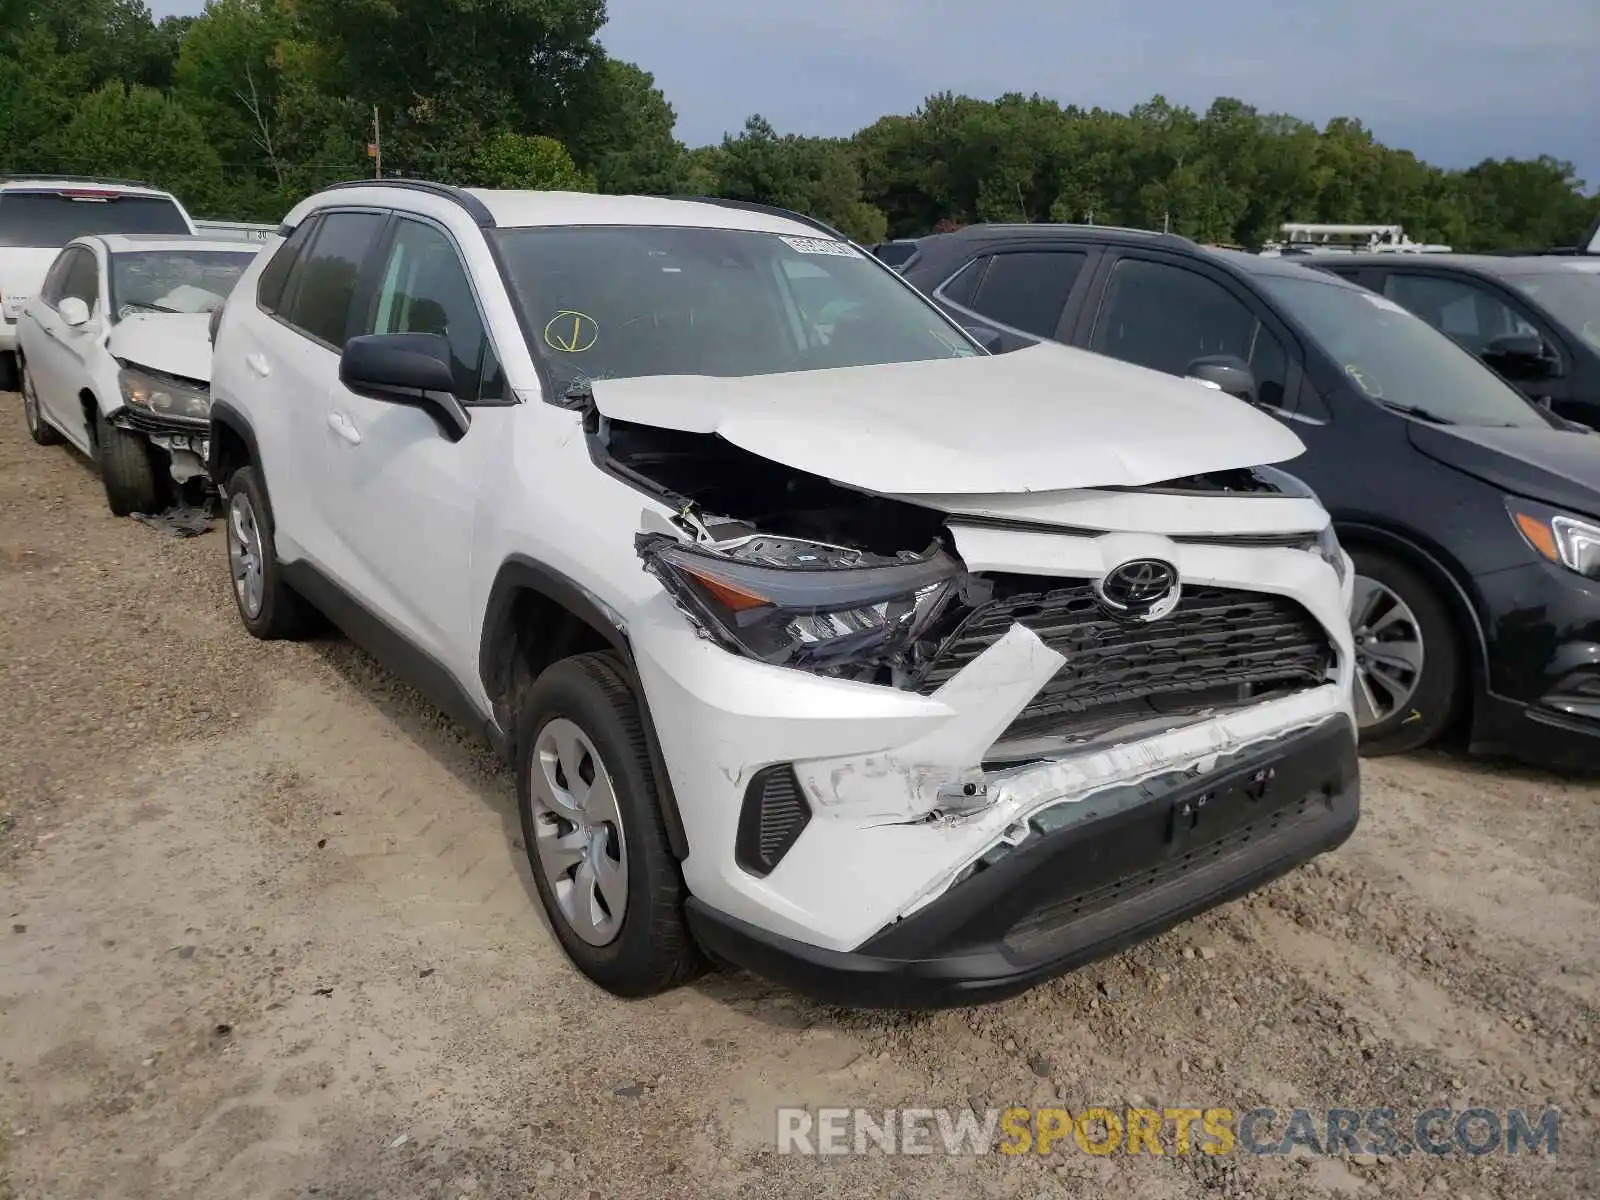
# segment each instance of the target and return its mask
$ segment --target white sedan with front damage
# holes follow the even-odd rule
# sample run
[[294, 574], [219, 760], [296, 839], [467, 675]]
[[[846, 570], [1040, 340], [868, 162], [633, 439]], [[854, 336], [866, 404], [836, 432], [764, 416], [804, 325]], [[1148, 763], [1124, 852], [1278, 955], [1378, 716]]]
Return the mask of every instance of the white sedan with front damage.
[[187, 236], [107, 235], [80, 237], [61, 249], [40, 289], [24, 309], [18, 328], [19, 364], [26, 422], [32, 439], [43, 446], [68, 441], [98, 464], [110, 510], [118, 515], [159, 510], [189, 480], [204, 479], [208, 443], [210, 357], [209, 322], [260, 248], [252, 244]]

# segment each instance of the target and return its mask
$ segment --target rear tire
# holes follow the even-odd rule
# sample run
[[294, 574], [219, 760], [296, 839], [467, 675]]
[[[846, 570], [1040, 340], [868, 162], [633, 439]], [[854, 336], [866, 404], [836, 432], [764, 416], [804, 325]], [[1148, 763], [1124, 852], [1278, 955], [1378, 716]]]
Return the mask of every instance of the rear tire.
[[60, 444], [64, 440], [61, 434], [43, 418], [37, 395], [36, 388], [24, 362], [20, 362], [20, 356], [16, 356], [19, 362], [16, 372], [19, 376], [19, 385], [22, 396], [25, 422], [31, 439], [38, 445], [49, 446]]
[[688, 930], [684, 912], [686, 888], [667, 839], [640, 709], [624, 668], [613, 653], [590, 653], [559, 661], [544, 671], [522, 696], [514, 719], [518, 801], [524, 844], [540, 899], [562, 948], [585, 976], [612, 994], [628, 998], [653, 995], [687, 982], [706, 966]]
[[111, 425], [96, 405], [94, 417], [96, 456], [110, 512], [117, 516], [154, 512], [160, 508], [161, 498], [150, 445], [143, 435]]
[[1355, 683], [1361, 754], [1371, 757], [1412, 751], [1432, 743], [1450, 726], [1460, 708], [1465, 678], [1460, 638], [1450, 614], [1438, 592], [1411, 565], [1378, 551], [1357, 548], [1351, 551], [1356, 577], [1351, 619], [1356, 643]]
[[228, 480], [225, 533], [230, 573], [237, 610], [248, 633], [261, 640], [297, 639], [313, 632], [317, 624], [317, 612], [285, 581], [275, 555], [274, 524], [255, 466], [247, 466], [237, 469]]

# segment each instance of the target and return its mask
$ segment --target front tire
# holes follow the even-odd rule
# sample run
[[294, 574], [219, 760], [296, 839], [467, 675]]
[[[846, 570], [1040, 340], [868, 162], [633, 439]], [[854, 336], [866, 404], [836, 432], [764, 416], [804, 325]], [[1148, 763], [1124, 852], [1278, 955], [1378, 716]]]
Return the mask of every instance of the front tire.
[[109, 508], [116, 517], [159, 510], [161, 499], [151, 449], [146, 438], [139, 434], [111, 425], [97, 405], [94, 416], [96, 456]]
[[525, 849], [541, 901], [563, 950], [586, 977], [614, 995], [633, 999], [666, 991], [692, 978], [704, 966], [684, 921], [684, 882], [667, 840], [640, 709], [622, 663], [611, 653], [590, 653], [556, 662], [536, 679], [517, 706], [515, 737], [519, 812]]
[[1356, 570], [1351, 624], [1355, 643], [1355, 689], [1361, 753], [1370, 757], [1417, 750], [1437, 739], [1452, 722], [1459, 708], [1464, 677], [1460, 640], [1449, 612], [1436, 590], [1410, 565], [1380, 552], [1357, 548], [1350, 553]]
[[31, 439], [38, 445], [49, 446], [60, 444], [64, 440], [61, 434], [43, 418], [37, 395], [36, 387], [24, 361], [20, 361], [16, 371], [20, 377], [19, 384], [22, 396], [25, 421]]
[[227, 483], [226, 538], [231, 580], [238, 613], [247, 631], [261, 640], [294, 639], [307, 635], [315, 627], [315, 614], [307, 602], [289, 586], [276, 559], [273, 520], [256, 468], [250, 465], [234, 471]]

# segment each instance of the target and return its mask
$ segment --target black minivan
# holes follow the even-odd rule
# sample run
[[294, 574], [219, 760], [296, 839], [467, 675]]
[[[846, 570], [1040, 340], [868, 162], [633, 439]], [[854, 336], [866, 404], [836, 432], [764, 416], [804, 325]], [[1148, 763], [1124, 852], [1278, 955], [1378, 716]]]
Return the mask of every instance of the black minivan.
[[1355, 564], [1356, 694], [1365, 753], [1417, 749], [1464, 721], [1472, 748], [1570, 768], [1600, 769], [1600, 437], [1530, 402], [1465, 350], [1390, 299], [1292, 260], [1205, 248], [1176, 236], [1092, 226], [979, 226], [923, 239], [901, 273], [1001, 353], [1047, 338], [1220, 387], [1290, 425], [1308, 449], [1284, 466], [1318, 492]]

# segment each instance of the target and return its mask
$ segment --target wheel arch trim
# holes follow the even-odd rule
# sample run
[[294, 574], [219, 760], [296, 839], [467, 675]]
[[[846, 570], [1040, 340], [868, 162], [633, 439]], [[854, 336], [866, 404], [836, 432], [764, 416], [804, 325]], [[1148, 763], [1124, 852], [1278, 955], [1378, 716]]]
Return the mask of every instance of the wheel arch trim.
[[531, 592], [559, 606], [604, 639], [619, 656], [642, 715], [651, 769], [654, 773], [669, 845], [678, 861], [688, 858], [689, 846], [677, 799], [625, 627], [598, 597], [565, 574], [524, 554], [511, 554], [500, 565], [491, 586], [480, 633], [479, 676], [486, 695], [494, 702], [496, 659], [518, 595]]
[[1362, 521], [1343, 521], [1335, 519], [1335, 529], [1347, 552], [1352, 544], [1393, 553], [1409, 565], [1421, 570], [1429, 581], [1438, 586], [1461, 635], [1472, 644], [1470, 657], [1474, 695], [1480, 694], [1488, 687], [1488, 640], [1479, 611], [1461, 578], [1448, 559], [1401, 533], [1384, 526]]

